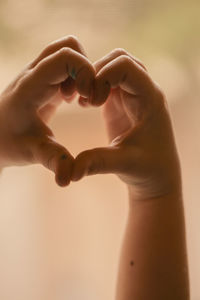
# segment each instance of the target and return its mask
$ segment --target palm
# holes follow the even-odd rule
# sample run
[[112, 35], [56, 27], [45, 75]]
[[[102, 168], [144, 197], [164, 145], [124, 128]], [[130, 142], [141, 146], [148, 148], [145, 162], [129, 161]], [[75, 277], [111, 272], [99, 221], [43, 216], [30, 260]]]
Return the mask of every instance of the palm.
[[74, 82], [71, 78], [62, 83], [62, 88], [61, 90], [61, 85], [54, 91], [47, 96], [46, 104], [39, 110], [39, 114], [42, 120], [46, 123], [52, 118], [55, 113], [57, 108], [62, 102], [64, 100], [68, 102], [71, 102], [75, 96], [76, 92], [75, 93]]
[[136, 103], [136, 97], [124, 91], [120, 88], [119, 87], [115, 89], [112, 89], [106, 102], [104, 105], [103, 110], [103, 114], [109, 138], [109, 142], [123, 135], [128, 131], [134, 126], [135, 112], [136, 114], [135, 107], [131, 104]]

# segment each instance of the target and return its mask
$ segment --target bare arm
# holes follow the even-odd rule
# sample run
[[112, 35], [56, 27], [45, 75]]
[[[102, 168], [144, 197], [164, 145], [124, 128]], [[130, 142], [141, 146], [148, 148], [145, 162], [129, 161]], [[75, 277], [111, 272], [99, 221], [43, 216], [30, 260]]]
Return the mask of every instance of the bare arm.
[[182, 199], [181, 195], [175, 194], [171, 194], [164, 197], [142, 201], [135, 201], [133, 196], [130, 190], [130, 207], [129, 212], [120, 259], [118, 279], [116, 294], [116, 300], [140, 299], [144, 299], [180, 300], [189, 300], [187, 264], [187, 259], [185, 241], [184, 220]]
[[91, 149], [83, 152], [75, 159], [73, 179], [77, 180], [86, 175], [109, 173], [117, 174], [122, 181], [129, 187], [129, 211], [125, 235], [122, 247], [115, 300], [189, 300], [189, 290], [184, 218], [180, 169], [173, 132], [165, 98], [159, 87], [152, 80], [142, 63], [124, 50], [118, 49], [96, 62], [95, 66], [97, 73], [94, 94], [92, 99], [87, 101], [94, 105], [103, 105], [103, 114], [110, 142], [108, 147]]

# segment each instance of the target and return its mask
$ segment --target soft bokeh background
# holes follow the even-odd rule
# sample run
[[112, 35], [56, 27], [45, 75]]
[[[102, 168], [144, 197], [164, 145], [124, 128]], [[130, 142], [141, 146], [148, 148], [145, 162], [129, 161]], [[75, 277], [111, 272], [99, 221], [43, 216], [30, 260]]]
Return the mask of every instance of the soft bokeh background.
[[[183, 171], [184, 193], [192, 300], [200, 300], [200, 231], [200, 108], [200, 0], [170, 0], [166, 1], [156, 0], [81, 0], [76, 1], [52, 0], [0, 0], [0, 90], [4, 88], [15, 75], [51, 41], [68, 34], [75, 34], [84, 45], [89, 57], [93, 61], [117, 47], [123, 47], [141, 59], [146, 65], [153, 77], [163, 88], [169, 100]], [[39, 166], [11, 168], [4, 171], [0, 181], [0, 300], [62, 300], [66, 299], [77, 300], [114, 300], [114, 293], [119, 252], [128, 208], [126, 189], [120, 181], [112, 175], [100, 176], [85, 179], [64, 189], [57, 187], [51, 173]], [[62, 105], [52, 123], [52, 127], [58, 140], [64, 144], [75, 155], [84, 149], [96, 146], [106, 145], [107, 141], [99, 109], [82, 109], [76, 103]]]

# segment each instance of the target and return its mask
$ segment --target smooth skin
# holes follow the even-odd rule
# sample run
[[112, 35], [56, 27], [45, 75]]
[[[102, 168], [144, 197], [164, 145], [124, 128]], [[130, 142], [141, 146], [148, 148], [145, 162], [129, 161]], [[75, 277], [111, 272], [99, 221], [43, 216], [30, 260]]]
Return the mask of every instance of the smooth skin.
[[[57, 183], [62, 186], [68, 185], [70, 180], [77, 181], [87, 175], [112, 173], [117, 175], [127, 186], [129, 194], [129, 211], [126, 230], [122, 247], [115, 300], [189, 300], [189, 294], [188, 271], [186, 249], [184, 215], [182, 195], [180, 166], [171, 123], [164, 95], [158, 86], [150, 77], [147, 71], [141, 62], [123, 49], [116, 49], [98, 61], [94, 65], [86, 58], [83, 48], [75, 37], [70, 36], [54, 42], [47, 46], [37, 58], [25, 68], [1, 95], [0, 108], [0, 164], [1, 168], [12, 165], [19, 165], [33, 163], [40, 163], [55, 173]], [[74, 159], [67, 149], [57, 143], [53, 134], [47, 125], [56, 108], [63, 100], [72, 101], [77, 92], [80, 96], [79, 103], [83, 106], [103, 106], [103, 115], [109, 138], [109, 147], [91, 149], [82, 152]]]
[[[39, 163], [43, 165], [54, 172], [56, 181], [61, 186], [65, 186], [69, 184], [73, 165], [73, 157], [66, 148], [59, 144], [55, 139], [53, 133], [47, 125], [49, 120], [55, 112], [59, 104], [64, 100], [71, 101], [77, 92], [81, 95], [86, 97], [90, 97], [92, 83], [94, 79], [95, 73], [93, 66], [86, 57], [83, 49], [78, 40], [74, 36], [69, 36], [54, 42], [47, 46], [35, 60], [26, 66], [16, 79], [12, 82], [0, 96], [0, 166], [1, 168], [13, 165], [21, 165]], [[71, 78], [76, 76], [75, 81]]]
[[[129, 193], [129, 211], [121, 254], [115, 300], [189, 300], [189, 286], [185, 234], [184, 212], [183, 207], [180, 166], [171, 123], [164, 95], [158, 86], [150, 77], [143, 64], [123, 49], [116, 49], [95, 63], [96, 74], [95, 86], [92, 97], [87, 102], [95, 106], [103, 105], [103, 115], [110, 143], [108, 147], [87, 150], [81, 153], [76, 157], [72, 177], [74, 181], [80, 180], [85, 175], [112, 173], [117, 175], [127, 186]], [[82, 96], [79, 101], [82, 102]]]

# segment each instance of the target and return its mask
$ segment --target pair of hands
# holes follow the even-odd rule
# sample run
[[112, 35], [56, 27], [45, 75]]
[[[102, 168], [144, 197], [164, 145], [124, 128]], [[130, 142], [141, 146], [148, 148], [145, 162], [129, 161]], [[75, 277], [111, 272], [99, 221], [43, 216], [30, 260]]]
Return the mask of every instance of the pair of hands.
[[[3, 92], [0, 97], [0, 166], [21, 165], [39, 163], [54, 172], [56, 181], [61, 187], [69, 184], [71, 180], [76, 181], [87, 175], [107, 173], [117, 174], [129, 187], [136, 197], [141, 198], [158, 197], [177, 189], [180, 183], [179, 163], [170, 119], [163, 94], [157, 84], [153, 82], [143, 64], [123, 49], [116, 49], [93, 64], [88, 60], [82, 47], [77, 39], [71, 35], [50, 43], [35, 60], [29, 64], [25, 68]], [[65, 147], [57, 143], [52, 132], [48, 126], [48, 121], [55, 112], [57, 107], [63, 100], [69, 102], [79, 93], [79, 105], [84, 106], [103, 106], [103, 114], [110, 142], [108, 147], [92, 149], [84, 151], [74, 158]]]

